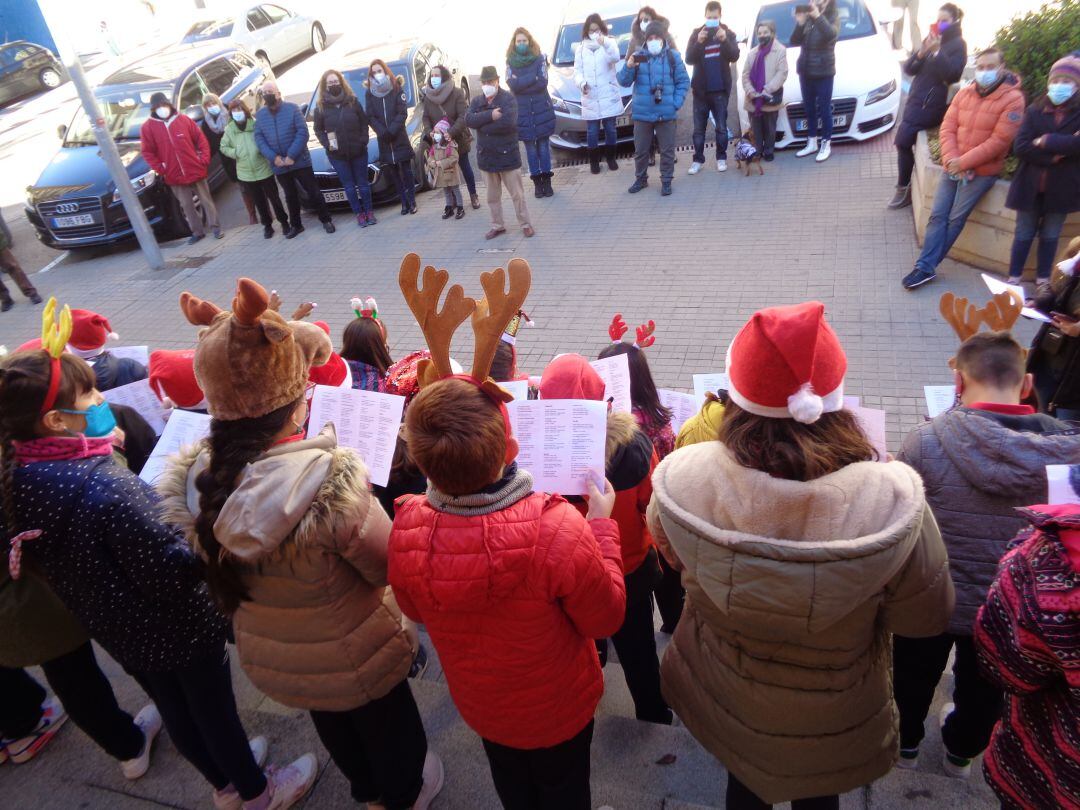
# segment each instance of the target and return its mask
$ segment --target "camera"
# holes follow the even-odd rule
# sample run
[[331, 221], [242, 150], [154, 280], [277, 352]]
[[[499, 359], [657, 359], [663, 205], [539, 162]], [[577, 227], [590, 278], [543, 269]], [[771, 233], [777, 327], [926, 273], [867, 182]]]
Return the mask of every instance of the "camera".
[[646, 48], [642, 48], [637, 51], [633, 53], [633, 55], [637, 62], [640, 63], [647, 62], [652, 59], [652, 56]]
[[663, 94], [662, 90], [662, 86], [659, 85], [654, 87], [652, 92], [653, 96], [654, 103], [658, 104], [662, 102]]

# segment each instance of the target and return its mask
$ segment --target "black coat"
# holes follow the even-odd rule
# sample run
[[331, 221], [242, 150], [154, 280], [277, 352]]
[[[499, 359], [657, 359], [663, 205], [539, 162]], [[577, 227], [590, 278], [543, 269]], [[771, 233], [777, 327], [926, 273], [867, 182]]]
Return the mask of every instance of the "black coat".
[[210, 156], [218, 155], [223, 169], [230, 180], [237, 183], [236, 165], [236, 161], [220, 153], [220, 145], [224, 132], [218, 133], [211, 129], [204, 119], [200, 124], [200, 128], [207, 140], [210, 150]]
[[425, 135], [429, 136], [440, 119], [445, 118], [451, 123], [449, 136], [458, 146], [459, 154], [469, 152], [472, 142], [472, 135], [466, 122], [468, 103], [462, 90], [455, 87], [442, 104], [429, 97], [434, 91], [427, 85], [421, 93], [423, 109], [422, 118]]
[[[684, 60], [687, 65], [694, 65], [694, 70], [691, 82], [691, 89], [694, 96], [699, 97], [706, 95], [706, 71], [704, 63], [704, 51], [709, 42], [704, 43], [698, 43], [698, 34], [703, 26], [693, 30], [686, 47]], [[740, 54], [739, 45], [735, 33], [725, 25], [720, 24], [726, 34], [726, 38], [720, 45], [723, 66], [722, 75], [723, 88], [719, 92], [730, 93], [732, 80], [731, 75], [731, 64], [737, 62]]]
[[948, 87], [960, 79], [967, 61], [967, 48], [962, 36], [961, 25], [957, 23], [949, 27], [942, 36], [939, 51], [922, 59], [918, 59], [918, 52], [913, 53], [903, 66], [904, 72], [913, 77], [902, 119], [903, 123], [917, 130], [930, 129], [939, 126], [943, 119], [948, 105]]
[[[1047, 410], [1054, 408], [1080, 409], [1080, 337], [1066, 336], [1049, 323], [1044, 323], [1034, 339], [1028, 355], [1027, 371], [1034, 375], [1038, 384], [1041, 379], [1050, 378], [1056, 382], [1055, 391], [1050, 402], [1040, 403], [1041, 407]], [[1080, 318], [1080, 310], [1070, 311], [1069, 303], [1080, 284], [1080, 276], [1073, 276], [1035, 299], [1035, 307], [1046, 314], [1058, 312]], [[1044, 348], [1044, 342], [1051, 331], [1060, 335], [1060, 348], [1053, 355]]]
[[399, 163], [411, 160], [415, 157], [406, 127], [408, 112], [408, 103], [406, 94], [402, 87], [402, 80], [398, 78], [398, 87], [381, 98], [373, 94], [369, 88], [366, 93], [365, 108], [370, 125], [377, 135], [381, 160], [390, 163]]
[[838, 36], [838, 13], [833, 2], [817, 19], [808, 17], [803, 25], [796, 25], [791, 35], [790, 46], [801, 48], [796, 67], [798, 74], [805, 78], [826, 78], [835, 75], [835, 47]]
[[[369, 119], [359, 99], [352, 97], [338, 102], [325, 101], [317, 105], [314, 112], [314, 132], [329, 158], [337, 160], [362, 159], [367, 164], [369, 137]], [[337, 149], [331, 150], [328, 135], [331, 131], [336, 135]]]
[[136, 475], [140, 474], [157, 442], [157, 438], [153, 429], [139, 413], [128, 406], [110, 403], [110, 409], [113, 413], [117, 423], [124, 434], [123, 454], [127, 461], [128, 467]]
[[[490, 103], [484, 96], [473, 98], [466, 116], [466, 124], [477, 132], [477, 165], [482, 171], [497, 172], [521, 169], [521, 161], [518, 140], [517, 117], [517, 102], [511, 93], [501, 87]], [[492, 113], [497, 107], [502, 113], [498, 120], [493, 120]]]
[[[1037, 193], [1044, 192], [1043, 211], [1055, 213], [1069, 213], [1080, 211], [1080, 134], [1080, 95], [1074, 94], [1073, 98], [1060, 107], [1054, 107], [1044, 96], [1028, 106], [1013, 145], [1014, 152], [1021, 162], [1010, 185], [1006, 203], [1007, 207], [1016, 210], [1030, 211], [1035, 209]], [[1041, 136], [1046, 136], [1045, 146], [1037, 147], [1033, 142]]]

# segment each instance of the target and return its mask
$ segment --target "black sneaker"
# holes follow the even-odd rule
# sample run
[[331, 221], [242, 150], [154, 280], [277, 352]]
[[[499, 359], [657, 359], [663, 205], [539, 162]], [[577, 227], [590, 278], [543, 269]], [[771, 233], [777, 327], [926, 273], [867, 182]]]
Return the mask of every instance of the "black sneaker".
[[336, 228], [333, 222], [328, 221], [323, 223], [324, 230], [328, 234], [332, 234], [336, 232]]
[[29, 299], [31, 303], [37, 305], [41, 304], [43, 299], [37, 292], [34, 292], [29, 295]]
[[455, 211], [453, 206], [445, 206], [441, 219], [446, 220], [450, 218], [454, 215]]
[[628, 193], [634, 194], [639, 192], [648, 186], [647, 178], [641, 177], [637, 177], [631, 187], [628, 189]]
[[205, 238], [205, 234], [201, 235], [192, 234], [187, 241], [187, 245], [193, 245], [199, 242]]
[[465, 217], [465, 210], [463, 206], [458, 206], [456, 210], [455, 219], [459, 220]]
[[916, 266], [902, 281], [903, 287], [908, 290], [912, 290], [917, 288], [936, 279], [936, 272], [924, 270]]
[[669, 196], [672, 192], [672, 188], [671, 181], [662, 181], [661, 190], [660, 192], [661, 196]]
[[292, 239], [302, 233], [306, 228], [302, 225], [296, 225], [285, 231], [284, 235], [286, 239]]
[[264, 238], [268, 239], [272, 238], [275, 232], [272, 225], [264, 226]]
[[0, 304], [0, 311], [5, 312], [9, 311], [14, 306], [14, 302], [11, 298], [3, 300]]

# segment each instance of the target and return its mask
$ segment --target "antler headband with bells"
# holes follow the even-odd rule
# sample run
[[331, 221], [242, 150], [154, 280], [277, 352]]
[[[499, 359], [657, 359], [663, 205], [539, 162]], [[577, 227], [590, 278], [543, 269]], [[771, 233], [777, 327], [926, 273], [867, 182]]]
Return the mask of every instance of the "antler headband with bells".
[[[517, 455], [517, 443], [513, 438], [506, 404], [514, 398], [490, 377], [490, 368], [504, 329], [521, 308], [531, 286], [531, 268], [524, 259], [512, 259], [506, 270], [499, 268], [481, 274], [481, 285], [486, 295], [480, 304], [466, 295], [459, 284], [451, 285], [441, 309], [438, 304], [449, 279], [449, 272], [429, 265], [423, 269], [423, 287], [419, 287], [421, 260], [417, 254], [409, 253], [403, 258], [399, 273], [399, 286], [426, 340], [431, 357], [420, 361], [417, 368], [417, 377], [421, 388], [446, 379], [463, 380], [477, 386], [500, 409], [504, 422], [507, 446], [506, 461], [511, 461]], [[470, 315], [474, 334], [474, 353], [471, 374], [454, 374], [450, 364], [450, 346], [454, 332]], [[509, 291], [505, 290], [508, 277]]]

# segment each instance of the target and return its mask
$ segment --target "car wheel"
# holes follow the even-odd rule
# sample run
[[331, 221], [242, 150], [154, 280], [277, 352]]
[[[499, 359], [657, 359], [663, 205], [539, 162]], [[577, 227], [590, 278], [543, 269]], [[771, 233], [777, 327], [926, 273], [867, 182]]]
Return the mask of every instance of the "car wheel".
[[268, 57], [264, 52], [257, 52], [256, 57], [264, 73], [268, 78], [272, 76], [272, 66]]
[[61, 74], [55, 68], [49, 67], [43, 69], [39, 74], [39, 80], [43, 88], [52, 89], [58, 87], [63, 81]]
[[423, 142], [416, 148], [416, 157], [414, 175], [416, 179], [415, 185], [417, 192], [424, 192], [431, 189], [431, 185], [429, 182], [426, 167], [426, 162]]
[[465, 79], [461, 79], [461, 89], [464, 95], [467, 104], [471, 100], [469, 82]]
[[326, 42], [326, 38], [325, 33], [322, 27], [319, 23], [315, 23], [312, 28], [311, 35], [311, 50], [315, 53], [321, 52], [325, 48]]

